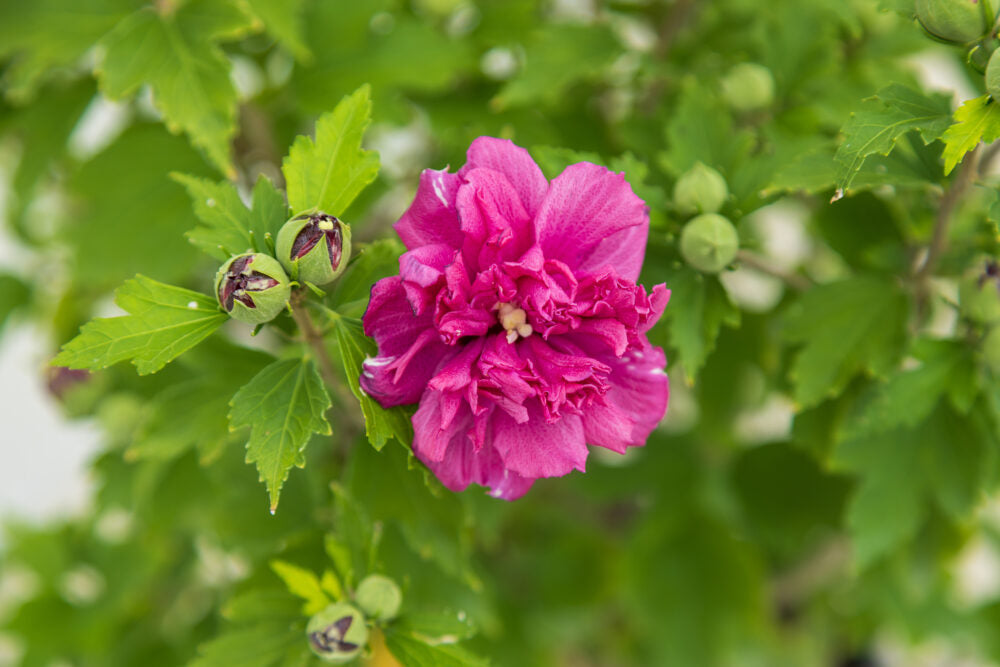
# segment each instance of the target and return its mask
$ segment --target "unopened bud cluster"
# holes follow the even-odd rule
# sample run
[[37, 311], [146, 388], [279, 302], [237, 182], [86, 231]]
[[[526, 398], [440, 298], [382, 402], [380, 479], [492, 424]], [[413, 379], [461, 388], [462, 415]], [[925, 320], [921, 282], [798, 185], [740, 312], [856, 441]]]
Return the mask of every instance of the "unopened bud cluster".
[[739, 238], [736, 229], [728, 219], [719, 213], [729, 196], [728, 186], [723, 176], [716, 170], [699, 162], [678, 178], [673, 191], [674, 206], [678, 213], [685, 216], [696, 215], [684, 225], [680, 240], [680, 252], [686, 263], [703, 273], [717, 273], [734, 261], [739, 245]]
[[349, 663], [361, 654], [369, 638], [369, 621], [388, 622], [398, 614], [402, 601], [402, 594], [398, 585], [391, 579], [382, 575], [375, 574], [367, 577], [360, 582], [354, 596], [354, 604], [344, 601], [335, 602], [310, 618], [306, 628], [306, 635], [311, 651], [323, 661], [334, 664]]
[[997, 16], [988, 3], [981, 0], [915, 0], [915, 17], [928, 36], [938, 41], [964, 47], [968, 63], [977, 71], [985, 74], [986, 89], [994, 99], [1000, 99], [1000, 57], [996, 54], [1000, 44], [995, 33]]
[[335, 217], [320, 212], [296, 216], [284, 224], [277, 236], [276, 258], [264, 253], [249, 252], [232, 256], [218, 271], [215, 282], [215, 292], [220, 305], [230, 316], [239, 321], [255, 325], [271, 321], [287, 307], [291, 293], [292, 280], [321, 286], [332, 282], [342, 273], [350, 256], [350, 226]]

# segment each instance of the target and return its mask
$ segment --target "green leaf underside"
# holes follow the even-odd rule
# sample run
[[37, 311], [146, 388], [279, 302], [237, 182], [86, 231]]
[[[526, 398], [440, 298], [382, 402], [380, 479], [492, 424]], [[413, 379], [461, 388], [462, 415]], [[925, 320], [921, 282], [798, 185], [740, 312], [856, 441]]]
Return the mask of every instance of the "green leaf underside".
[[907, 312], [907, 299], [890, 281], [875, 277], [859, 276], [839, 282], [812, 288], [790, 310], [786, 318], [785, 335], [788, 340], [805, 344], [793, 363], [791, 375], [795, 387], [794, 396], [803, 407], [811, 406], [830, 396], [838, 394], [857, 373], [864, 371], [877, 375], [886, 375], [898, 360], [904, 337]]
[[437, 643], [429, 643], [421, 637], [388, 629], [385, 635], [386, 644], [390, 651], [400, 662], [408, 667], [481, 667], [489, 664], [488, 661], [474, 655], [462, 647], [455, 644]]
[[899, 138], [911, 131], [917, 130], [925, 144], [940, 138], [951, 123], [950, 103], [947, 96], [938, 94], [926, 95], [901, 84], [894, 83], [880, 90], [875, 96], [864, 102], [861, 109], [853, 114], [843, 128], [844, 139], [837, 151], [835, 158], [840, 165], [838, 184], [843, 190], [850, 188], [866, 159], [873, 155], [887, 156], [894, 148]]
[[172, 13], [161, 13], [150, 7], [138, 10], [119, 23], [101, 42], [105, 55], [97, 70], [102, 89], [109, 97], [117, 99], [130, 95], [145, 83], [151, 87], [155, 104], [162, 111], [169, 128], [182, 130], [190, 136], [193, 143], [205, 152], [211, 162], [229, 177], [236, 176], [229, 154], [229, 143], [236, 130], [235, 117], [237, 96], [229, 75], [230, 64], [216, 43], [220, 40], [237, 38], [249, 31], [255, 22], [235, 4], [219, 3], [209, 0], [191, 0]]
[[206, 179], [175, 173], [171, 177], [186, 188], [193, 204], [195, 212], [202, 224], [187, 233], [189, 240], [209, 255], [221, 260], [247, 251], [270, 252], [267, 239], [274, 236], [287, 219], [287, 210], [282, 196], [268, 179], [261, 177], [254, 188], [253, 193], [252, 210], [245, 206], [235, 188], [225, 181], [216, 183]]
[[370, 88], [365, 84], [351, 95], [344, 98], [332, 112], [324, 114], [316, 121], [315, 140], [305, 136], [297, 137], [282, 165], [290, 207], [295, 214], [313, 210], [320, 210], [335, 216], [341, 216], [362, 190], [376, 178], [379, 168], [379, 158], [377, 152], [361, 149], [361, 140], [370, 120], [371, 111]]
[[412, 439], [412, 426], [407, 412], [401, 408], [385, 409], [361, 390], [359, 383], [364, 359], [377, 353], [374, 343], [364, 333], [360, 320], [341, 316], [334, 321], [334, 332], [348, 385], [355, 397], [359, 400], [365, 420], [367, 438], [374, 448], [381, 449], [393, 436], [405, 446], [409, 446]]
[[116, 293], [116, 303], [129, 314], [125, 316], [95, 319], [83, 326], [78, 336], [65, 344], [51, 364], [76, 369], [100, 369], [124, 360], [131, 360], [140, 375], [156, 372], [169, 362], [213, 333], [228, 317], [220, 311], [215, 299], [194, 291], [160, 283], [144, 276], [140, 275], [124, 284]]
[[276, 361], [265, 368], [233, 396], [229, 416], [231, 428], [251, 427], [251, 431], [247, 446], [247, 462], [256, 464], [261, 480], [266, 484], [271, 500], [271, 511], [277, 508], [281, 488], [292, 466], [304, 464], [303, 451], [313, 433], [328, 435], [332, 432], [325, 414], [332, 403], [314, 362], [309, 359], [289, 359]]
[[954, 113], [955, 122], [944, 133], [942, 138], [946, 146], [943, 155], [945, 162], [945, 174], [950, 173], [969, 151], [973, 150], [980, 142], [990, 143], [1000, 137], [1000, 107], [988, 94], [965, 102]]

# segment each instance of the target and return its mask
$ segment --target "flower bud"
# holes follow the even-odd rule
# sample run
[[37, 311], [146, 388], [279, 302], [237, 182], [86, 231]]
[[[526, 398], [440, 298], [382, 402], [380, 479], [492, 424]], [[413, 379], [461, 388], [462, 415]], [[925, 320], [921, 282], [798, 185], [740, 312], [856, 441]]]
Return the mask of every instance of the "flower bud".
[[969, 319], [980, 324], [991, 324], [1000, 322], [1000, 268], [994, 262], [987, 262], [985, 269], [972, 271], [963, 276], [959, 285], [959, 301], [962, 314]]
[[922, 27], [933, 37], [946, 41], [964, 44], [979, 39], [988, 29], [979, 0], [916, 0], [916, 16]]
[[306, 632], [312, 652], [325, 662], [340, 664], [349, 662], [359, 656], [368, 640], [369, 633], [364, 615], [350, 604], [342, 602], [330, 605], [312, 617], [307, 625]]
[[717, 273], [733, 261], [739, 246], [739, 239], [736, 230], [730, 221], [721, 215], [710, 213], [695, 217], [685, 225], [681, 235], [680, 248], [684, 260], [692, 267], [704, 273]]
[[288, 221], [279, 231], [276, 243], [276, 253], [278, 258], [294, 279], [320, 285], [326, 284], [337, 278], [346, 267], [351, 251], [351, 227], [333, 216], [321, 213], [300, 215]]
[[236, 320], [250, 324], [259, 324], [270, 321], [285, 308], [290, 296], [290, 288], [289, 279], [279, 263], [268, 255], [256, 253], [249, 253], [234, 256], [221, 267], [216, 276], [215, 289], [220, 305]]
[[985, 80], [987, 92], [990, 94], [994, 101], [1000, 101], [1000, 55], [1000, 49], [996, 49], [991, 55], [985, 70]]
[[391, 578], [376, 574], [367, 577], [361, 581], [356, 591], [355, 600], [359, 607], [370, 617], [382, 620], [392, 620], [398, 613], [403, 598], [399, 587]]
[[723, 99], [736, 111], [745, 112], [766, 108], [772, 104], [774, 97], [775, 82], [769, 69], [756, 63], [742, 63], [733, 67], [721, 82]]
[[725, 180], [720, 173], [708, 166], [698, 162], [678, 179], [673, 192], [674, 202], [678, 210], [685, 215], [690, 215], [698, 213], [715, 213], [720, 209], [728, 195], [728, 188]]

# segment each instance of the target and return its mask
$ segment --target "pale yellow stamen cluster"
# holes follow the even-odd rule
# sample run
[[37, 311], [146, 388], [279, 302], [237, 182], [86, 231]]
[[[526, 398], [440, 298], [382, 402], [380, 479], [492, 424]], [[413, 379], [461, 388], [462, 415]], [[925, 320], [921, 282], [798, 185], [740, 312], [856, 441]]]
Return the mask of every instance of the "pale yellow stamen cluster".
[[321, 220], [317, 225], [320, 230], [325, 231], [332, 231], [334, 227], [334, 222], [327, 220]]
[[506, 338], [509, 343], [513, 343], [520, 337], [525, 338], [531, 335], [533, 331], [532, 326], [526, 322], [526, 312], [522, 309], [509, 303], [499, 303], [497, 306], [499, 319], [500, 323], [507, 332]]

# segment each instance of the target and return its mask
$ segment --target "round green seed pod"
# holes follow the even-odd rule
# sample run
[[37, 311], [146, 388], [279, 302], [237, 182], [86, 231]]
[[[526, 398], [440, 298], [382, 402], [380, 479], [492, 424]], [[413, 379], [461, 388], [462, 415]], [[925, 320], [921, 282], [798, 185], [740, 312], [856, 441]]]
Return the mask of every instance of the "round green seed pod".
[[1000, 322], [1000, 289], [998, 289], [998, 279], [987, 279], [980, 271], [968, 272], [963, 276], [959, 285], [959, 301], [961, 313], [970, 320], [982, 324], [991, 324]]
[[398, 614], [402, 600], [402, 593], [395, 581], [382, 575], [375, 574], [367, 577], [360, 582], [355, 594], [355, 600], [359, 607], [370, 617], [382, 620], [391, 620]]
[[257, 253], [247, 253], [231, 257], [218, 271], [215, 281], [215, 293], [221, 306], [230, 316], [239, 321], [254, 325], [268, 322], [278, 315], [287, 305], [290, 295], [290, 282], [281, 265], [273, 258], [268, 255]]
[[988, 28], [979, 0], [916, 0], [916, 16], [922, 27], [935, 38], [945, 41], [962, 44], [968, 43], [978, 39], [984, 35]]
[[692, 267], [704, 273], [718, 273], [735, 259], [739, 244], [737, 231], [728, 219], [718, 214], [708, 213], [696, 217], [687, 223], [681, 233], [680, 248], [684, 260]]
[[986, 88], [994, 101], [1000, 101], [1000, 55], [1000, 48], [991, 55], [986, 68], [985, 75]]
[[762, 109], [770, 106], [774, 101], [775, 83], [771, 71], [762, 65], [754, 63], [742, 63], [733, 67], [721, 81], [722, 96], [732, 109], [741, 112], [748, 112]]
[[288, 221], [278, 232], [276, 243], [276, 255], [293, 279], [310, 282], [316, 285], [325, 285], [336, 279], [345, 270], [351, 251], [351, 235], [350, 226], [333, 216], [323, 213], [315, 213], [297, 216]]
[[674, 187], [673, 195], [675, 205], [680, 212], [687, 215], [699, 213], [715, 213], [720, 209], [728, 196], [728, 189], [725, 179], [718, 171], [698, 161], [689, 171], [681, 175]]
[[306, 627], [306, 633], [311, 651], [326, 663], [340, 664], [350, 662], [360, 655], [370, 637], [365, 618], [359, 610], [344, 601], [330, 605], [312, 617]]

